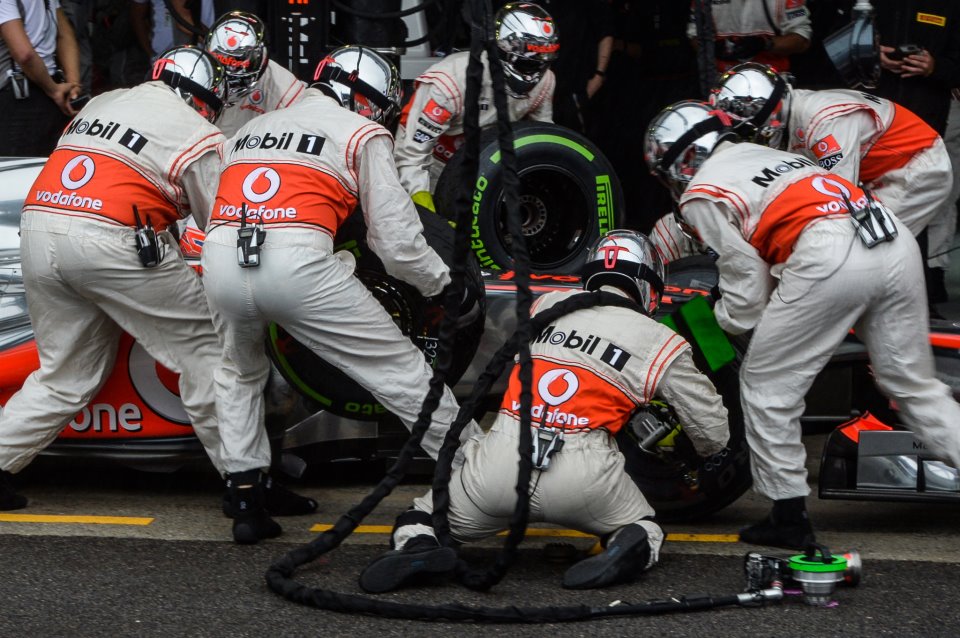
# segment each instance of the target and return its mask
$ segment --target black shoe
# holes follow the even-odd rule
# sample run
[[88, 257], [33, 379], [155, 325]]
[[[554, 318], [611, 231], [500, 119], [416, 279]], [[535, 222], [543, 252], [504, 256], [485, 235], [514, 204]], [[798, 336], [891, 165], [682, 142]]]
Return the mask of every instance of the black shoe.
[[28, 501], [25, 497], [16, 493], [12, 481], [12, 475], [8, 472], [0, 470], [0, 511], [7, 511], [21, 509], [27, 506]]
[[451, 548], [441, 546], [435, 537], [427, 535], [419, 535], [410, 539], [401, 550], [390, 550], [376, 559], [366, 567], [360, 576], [359, 583], [362, 589], [369, 593], [385, 593], [398, 588], [418, 576], [448, 574], [453, 573], [457, 560], [456, 552]]
[[805, 508], [804, 497], [774, 501], [774, 505], [770, 514], [764, 519], [740, 531], [739, 541], [747, 543], [796, 550], [805, 550], [810, 544], [815, 542], [815, 536]]
[[[279, 483], [268, 475], [264, 483], [264, 489], [265, 507], [268, 513], [273, 516], [289, 516], [304, 515], [314, 513], [318, 508], [318, 502], [311, 498], [299, 495]], [[224, 496], [222, 503], [222, 509], [225, 516], [233, 518], [236, 513], [229, 498], [230, 476], [226, 478], [228, 491]]]
[[264, 478], [259, 469], [228, 475], [227, 481], [230, 510], [234, 512], [233, 535], [235, 542], [239, 544], [255, 544], [261, 540], [278, 537], [282, 532], [281, 526], [271, 519], [264, 506]]
[[297, 494], [279, 483], [268, 475], [265, 484], [265, 507], [272, 516], [293, 516], [310, 514], [316, 512], [318, 508], [317, 500]]
[[602, 553], [580, 561], [569, 568], [564, 574], [562, 586], [569, 589], [588, 589], [602, 587], [635, 579], [645, 570], [649, 562], [651, 550], [647, 533], [644, 527], [636, 524], [623, 526]]

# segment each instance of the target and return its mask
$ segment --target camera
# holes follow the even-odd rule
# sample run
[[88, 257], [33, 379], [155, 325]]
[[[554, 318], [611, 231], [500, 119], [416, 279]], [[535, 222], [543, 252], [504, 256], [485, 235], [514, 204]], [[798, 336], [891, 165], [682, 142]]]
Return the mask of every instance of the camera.
[[920, 53], [924, 49], [920, 46], [915, 44], [904, 44], [898, 46], [894, 51], [887, 54], [888, 59], [899, 61], [910, 55], [915, 55]]
[[89, 102], [91, 98], [91, 94], [84, 94], [72, 99], [69, 103], [71, 107], [74, 111], [79, 111]]

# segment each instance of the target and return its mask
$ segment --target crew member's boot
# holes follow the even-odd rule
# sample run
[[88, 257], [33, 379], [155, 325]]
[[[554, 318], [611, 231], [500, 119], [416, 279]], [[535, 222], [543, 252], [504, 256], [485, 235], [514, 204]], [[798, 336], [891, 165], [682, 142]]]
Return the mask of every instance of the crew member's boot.
[[804, 550], [810, 544], [815, 542], [815, 535], [806, 510], [804, 497], [797, 497], [788, 499], [775, 500], [770, 514], [764, 519], [740, 531], [739, 538], [741, 542], [797, 550]]
[[564, 588], [573, 589], [587, 589], [603, 587], [618, 583], [628, 582], [635, 579], [651, 565], [651, 547], [646, 529], [638, 524], [630, 524], [617, 531], [607, 543], [604, 551], [596, 555], [577, 562], [565, 572], [562, 583]]
[[0, 470], [0, 511], [7, 511], [21, 509], [27, 505], [27, 499], [23, 496], [16, 493], [12, 481], [12, 476], [8, 471]]
[[431, 515], [411, 508], [399, 516], [395, 525], [392, 537], [392, 543], [395, 548], [383, 554], [368, 565], [360, 576], [359, 583], [362, 589], [369, 593], [383, 593], [391, 591], [416, 580], [451, 574], [456, 566], [457, 558], [456, 552], [451, 548], [441, 546], [433, 532], [431, 525]]
[[[264, 482], [264, 506], [270, 516], [291, 516], [311, 514], [317, 510], [318, 504], [316, 500], [298, 494], [278, 482], [271, 475], [266, 475]], [[226, 479], [228, 490], [223, 499], [222, 508], [225, 516], [232, 518], [237, 514], [231, 504], [229, 488], [231, 483], [231, 478], [229, 474]]]
[[242, 472], [229, 474], [227, 478], [227, 486], [230, 509], [234, 512], [233, 533], [235, 542], [239, 544], [254, 544], [263, 539], [275, 538], [283, 532], [281, 526], [271, 519], [265, 508], [264, 474], [259, 470], [251, 470]]

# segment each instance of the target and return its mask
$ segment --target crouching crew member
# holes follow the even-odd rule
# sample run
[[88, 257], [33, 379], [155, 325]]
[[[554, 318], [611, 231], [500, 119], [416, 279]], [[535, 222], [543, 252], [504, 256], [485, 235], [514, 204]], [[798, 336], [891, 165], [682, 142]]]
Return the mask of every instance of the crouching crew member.
[[[263, 392], [271, 368], [263, 346], [269, 321], [276, 322], [300, 342], [358, 382], [410, 428], [416, 420], [433, 372], [422, 354], [400, 330], [383, 307], [355, 275], [352, 253], [333, 251], [333, 239], [340, 225], [360, 203], [367, 226], [367, 243], [383, 262], [388, 273], [413, 285], [425, 296], [439, 295], [450, 280], [447, 266], [427, 243], [414, 204], [401, 188], [393, 158], [393, 138], [381, 122], [388, 122], [399, 107], [400, 75], [391, 63], [371, 49], [350, 46], [334, 51], [318, 65], [316, 77], [321, 83], [306, 90], [304, 99], [289, 108], [261, 115], [243, 126], [225, 149], [224, 165], [203, 251], [205, 290], [218, 318], [217, 329], [224, 341], [223, 363], [214, 376], [221, 418], [246, 432], [245, 438], [225, 441], [224, 462], [234, 478], [230, 499], [242, 514], [235, 519], [235, 540], [250, 544], [282, 532], [262, 505], [261, 469], [270, 465], [270, 451], [265, 434]], [[459, 406], [447, 387], [422, 446], [434, 459]]]
[[[218, 471], [226, 473], [220, 444], [240, 435], [232, 423], [217, 423], [213, 374], [222, 353], [199, 277], [182, 259], [166, 227], [192, 212], [203, 225], [212, 206], [224, 137], [214, 125], [227, 91], [224, 68], [200, 48], [179, 47], [162, 54], [149, 81], [131, 89], [118, 89], [94, 98], [71, 122], [26, 198], [21, 223], [24, 282], [41, 365], [7, 403], [0, 415], [0, 511], [25, 507], [27, 500], [14, 492], [8, 476], [27, 465], [96, 394], [114, 366], [121, 330], [130, 333], [156, 361], [179, 374], [179, 394], [197, 435]], [[312, 511], [317, 505], [278, 487], [270, 493], [284, 502], [273, 509], [279, 515], [288, 506]]]
[[677, 215], [687, 229], [718, 253], [719, 287], [723, 294], [714, 309], [719, 324], [731, 334], [754, 332], [740, 373], [741, 398], [755, 490], [774, 501], [770, 516], [740, 531], [741, 541], [803, 550], [815, 537], [804, 503], [809, 490], [800, 421], [808, 388], [852, 329], [866, 346], [876, 381], [920, 440], [960, 468], [960, 406], [953, 399], [949, 388], [935, 377], [918, 244], [905, 225], [863, 189], [802, 155], [742, 141], [729, 129], [730, 120], [705, 103], [683, 102], [664, 110], [651, 124], [645, 145], [648, 164], [678, 199]]
[[[530, 491], [530, 521], [554, 523], [603, 537], [606, 551], [572, 565], [563, 577], [563, 586], [576, 589], [600, 587], [633, 579], [657, 562], [664, 534], [654, 519], [655, 512], [626, 471], [614, 437], [637, 408], [657, 399], [670, 402], [698, 453], [705, 457], [723, 450], [729, 437], [726, 407], [710, 381], [694, 365], [690, 346], [682, 337], [650, 317], [659, 305], [664, 267], [649, 239], [635, 231], [615, 230], [601, 238], [591, 248], [584, 270], [584, 290], [601, 290], [634, 302], [627, 307], [608, 305], [578, 310], [558, 319], [533, 341], [532, 423], [535, 445]], [[464, 447], [464, 463], [450, 479], [449, 523], [452, 538], [459, 543], [480, 540], [507, 528], [516, 504], [521, 389], [516, 364], [497, 417], [488, 434], [475, 436]], [[393, 549], [372, 562], [360, 576], [360, 587], [371, 593], [391, 591], [418, 575], [452, 572], [456, 561], [454, 549], [440, 546], [431, 525], [432, 493], [428, 492], [398, 517], [392, 536]], [[537, 314], [578, 292], [551, 292], [537, 299], [531, 312]], [[594, 344], [585, 348], [568, 345], [575, 335]]]

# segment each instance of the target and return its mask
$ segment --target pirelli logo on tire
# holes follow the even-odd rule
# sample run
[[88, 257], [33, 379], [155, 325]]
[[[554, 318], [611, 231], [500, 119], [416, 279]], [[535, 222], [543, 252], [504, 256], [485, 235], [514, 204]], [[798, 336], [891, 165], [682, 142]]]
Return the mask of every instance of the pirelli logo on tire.
[[614, 221], [615, 217], [613, 189], [612, 190], [611, 180], [609, 175], [598, 175], [596, 178], [596, 196], [599, 234], [602, 236], [607, 232], [615, 227]]

